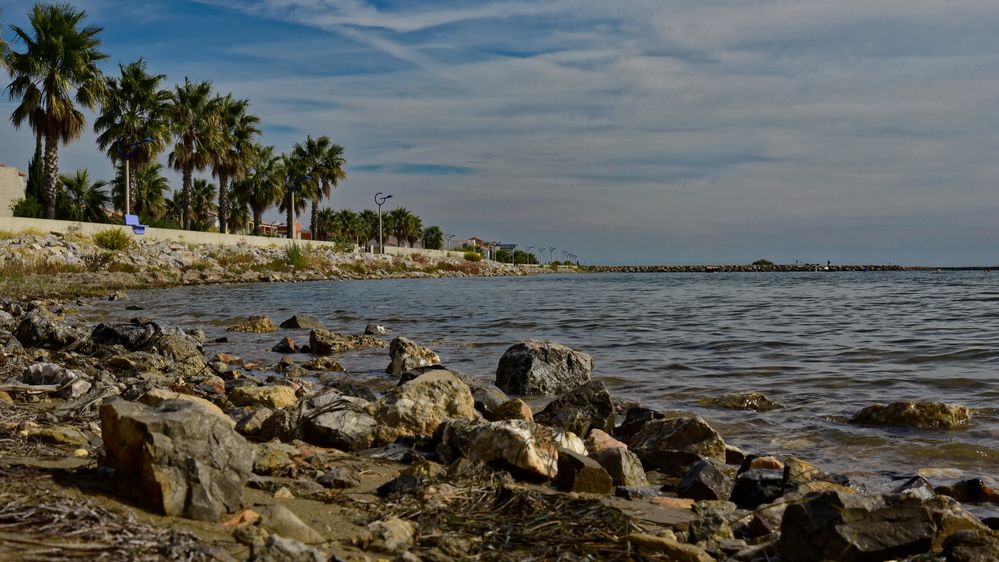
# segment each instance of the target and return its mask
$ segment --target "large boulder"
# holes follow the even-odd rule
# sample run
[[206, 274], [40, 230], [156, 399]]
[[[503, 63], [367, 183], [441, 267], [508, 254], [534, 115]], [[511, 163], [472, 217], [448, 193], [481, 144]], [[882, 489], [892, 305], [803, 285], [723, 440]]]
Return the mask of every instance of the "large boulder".
[[347, 451], [356, 451], [369, 448], [374, 444], [378, 425], [376, 421], [366, 410], [368, 403], [363, 399], [342, 395], [335, 391], [328, 391], [303, 402], [301, 415], [303, 436], [306, 441], [312, 444], [325, 447], [332, 447]]
[[637, 454], [646, 470], [656, 469], [668, 474], [682, 476], [696, 463], [705, 459], [713, 459], [725, 463], [725, 445], [720, 435], [700, 417], [680, 417], [667, 419], [656, 419], [646, 422], [633, 436], [630, 443], [630, 449]]
[[434, 370], [391, 390], [376, 403], [374, 415], [379, 424], [379, 442], [389, 443], [402, 436], [423, 435], [432, 435], [440, 424], [452, 418], [475, 418], [477, 414], [470, 389], [457, 375], [445, 370]]
[[591, 356], [558, 343], [528, 340], [510, 347], [501, 358], [496, 373], [496, 386], [508, 394], [524, 395], [543, 394], [549, 395], [567, 392], [589, 381], [594, 367], [594, 362]]
[[569, 431], [581, 436], [588, 434], [591, 429], [597, 429], [606, 432], [612, 431], [614, 426], [614, 407], [611, 396], [603, 382], [591, 381], [555, 399], [534, 416], [534, 421]]
[[251, 475], [254, 461], [254, 449], [230, 424], [191, 402], [180, 400], [167, 400], [155, 408], [118, 399], [101, 406], [100, 412], [105, 453], [101, 463], [115, 470], [114, 479], [125, 493], [150, 508], [167, 515], [215, 522], [222, 514], [240, 508], [243, 498], [243, 487]]
[[310, 349], [312, 354], [322, 356], [340, 354], [354, 349], [375, 348], [385, 347], [385, 341], [369, 336], [360, 336], [338, 333], [317, 327], [310, 332]]
[[843, 562], [880, 561], [901, 558], [926, 552], [930, 547], [937, 530], [930, 511], [916, 498], [903, 498], [888, 496], [865, 496], [832, 491], [811, 494], [787, 506], [781, 523], [781, 536], [778, 546], [782, 560], [786, 562], [811, 562], [819, 560], [835, 560]]
[[531, 422], [516, 420], [489, 422], [465, 420], [451, 420], [443, 425], [436, 436], [439, 443], [437, 451], [444, 461], [451, 462], [460, 458], [467, 458], [474, 462], [484, 462], [503, 468], [530, 479], [552, 479], [558, 474], [558, 448], [565, 448], [581, 455], [586, 455], [585, 446], [580, 438], [573, 434]]
[[891, 403], [887, 405], [877, 404], [866, 407], [850, 419], [850, 423], [861, 425], [890, 426], [907, 426], [925, 429], [945, 430], [962, 429], [970, 425], [971, 415], [969, 408], [960, 405], [932, 402], [921, 402], [905, 401]]
[[389, 349], [391, 361], [386, 370], [387, 374], [399, 375], [411, 369], [436, 365], [441, 363], [439, 356], [429, 348], [422, 346], [407, 338], [397, 337], [390, 342]]
[[56, 316], [39, 307], [22, 316], [14, 334], [18, 341], [25, 347], [36, 347], [54, 350], [62, 349], [86, 338], [87, 334], [86, 330], [80, 327], [70, 325], [57, 319]]

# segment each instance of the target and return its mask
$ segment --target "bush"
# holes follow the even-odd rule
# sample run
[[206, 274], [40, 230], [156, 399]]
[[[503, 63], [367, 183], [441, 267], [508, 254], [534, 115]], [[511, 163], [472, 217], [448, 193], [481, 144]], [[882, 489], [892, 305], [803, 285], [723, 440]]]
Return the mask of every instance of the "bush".
[[772, 267], [776, 264], [768, 260], [764, 259], [760, 259], [755, 261], [751, 264], [754, 266]]
[[99, 247], [111, 251], [124, 251], [131, 245], [132, 241], [131, 236], [121, 229], [117, 228], [110, 228], [98, 232], [94, 234], [93, 239], [94, 243]]
[[464, 253], [464, 260], [472, 262], [478, 262], [482, 260], [482, 255], [477, 252], [473, 251], [468, 251]]
[[14, 217], [31, 218], [44, 218], [44, 206], [33, 197], [29, 196], [26, 198], [18, 199], [11, 204], [10, 209]]
[[285, 247], [285, 261], [287, 265], [295, 269], [307, 269], [310, 264], [310, 260], [306, 250], [302, 247], [295, 243], [291, 243]]

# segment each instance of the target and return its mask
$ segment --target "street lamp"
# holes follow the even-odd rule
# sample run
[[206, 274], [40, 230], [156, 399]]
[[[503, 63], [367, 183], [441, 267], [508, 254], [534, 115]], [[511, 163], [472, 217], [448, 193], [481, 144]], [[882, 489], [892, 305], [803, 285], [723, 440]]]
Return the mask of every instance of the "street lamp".
[[293, 185], [289, 183], [286, 183], [286, 189], [290, 195], [290, 204], [291, 220], [287, 232], [287, 237], [292, 240], [296, 239], [295, 225], [297, 221], [295, 206], [295, 193], [301, 190], [303, 181], [304, 182], [312, 179], [310, 175], [307, 175], [299, 181]]
[[152, 138], [146, 137], [139, 141], [125, 144], [126, 136], [122, 135], [114, 142], [114, 147], [119, 156], [125, 162], [125, 175], [124, 214], [128, 216], [130, 209], [130, 175], [129, 158], [135, 155], [141, 145], [147, 143], [153, 142]]
[[446, 240], [446, 247], [447, 251], [450, 251], [450, 240], [456, 236], [455, 234], [446, 234], [445, 238]]
[[379, 228], [379, 253], [384, 255], [383, 235], [383, 231], [381, 209], [382, 205], [389, 199], [393, 197], [392, 195], [379, 192], [374, 195], [374, 200], [378, 208]]
[[548, 250], [550, 254], [549, 264], [550, 263], [553, 261], [554, 251], [558, 248], [554, 247], [550, 247]]
[[526, 252], [528, 255], [528, 261], [530, 261], [531, 251], [533, 248], [534, 250], [534, 246], [528, 246], [526, 250]]

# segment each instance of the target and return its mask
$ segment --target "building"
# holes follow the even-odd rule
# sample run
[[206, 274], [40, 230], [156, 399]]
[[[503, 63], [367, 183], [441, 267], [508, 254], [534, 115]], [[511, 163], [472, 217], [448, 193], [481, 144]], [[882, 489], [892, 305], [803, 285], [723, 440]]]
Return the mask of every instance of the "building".
[[13, 216], [11, 209], [12, 204], [18, 200], [24, 198], [26, 186], [25, 174], [12, 167], [0, 164], [0, 217], [9, 217]]

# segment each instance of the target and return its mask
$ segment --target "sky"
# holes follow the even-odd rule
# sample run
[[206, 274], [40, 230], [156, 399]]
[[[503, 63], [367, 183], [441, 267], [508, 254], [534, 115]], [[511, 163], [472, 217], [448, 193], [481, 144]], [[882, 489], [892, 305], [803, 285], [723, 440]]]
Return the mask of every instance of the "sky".
[[[331, 207], [372, 208], [375, 192], [391, 193], [390, 206], [402, 205], [448, 233], [534, 247], [554, 247], [577, 254], [585, 264], [688, 264], [747, 263], [762, 258], [781, 263], [882, 263], [943, 266], [999, 264], [999, 4], [993, 0], [697, 0], [532, 0], [528, 1], [330, 0], [75, 0], [91, 22], [101, 25], [106, 73], [141, 56], [170, 82], [211, 79], [217, 91], [251, 100], [251, 110], [262, 118], [263, 142], [286, 152], [307, 136], [328, 135], [345, 147], [348, 177], [332, 195]], [[111, 178], [112, 166], [96, 147], [89, 132], [61, 150], [60, 169], [88, 168], [94, 177]], [[0, 162], [25, 169], [35, 146], [31, 131], [0, 123]], [[24, 25], [32, 1], [4, 0], [0, 22]], [[0, 113], [8, 116], [14, 105], [2, 96]]]

